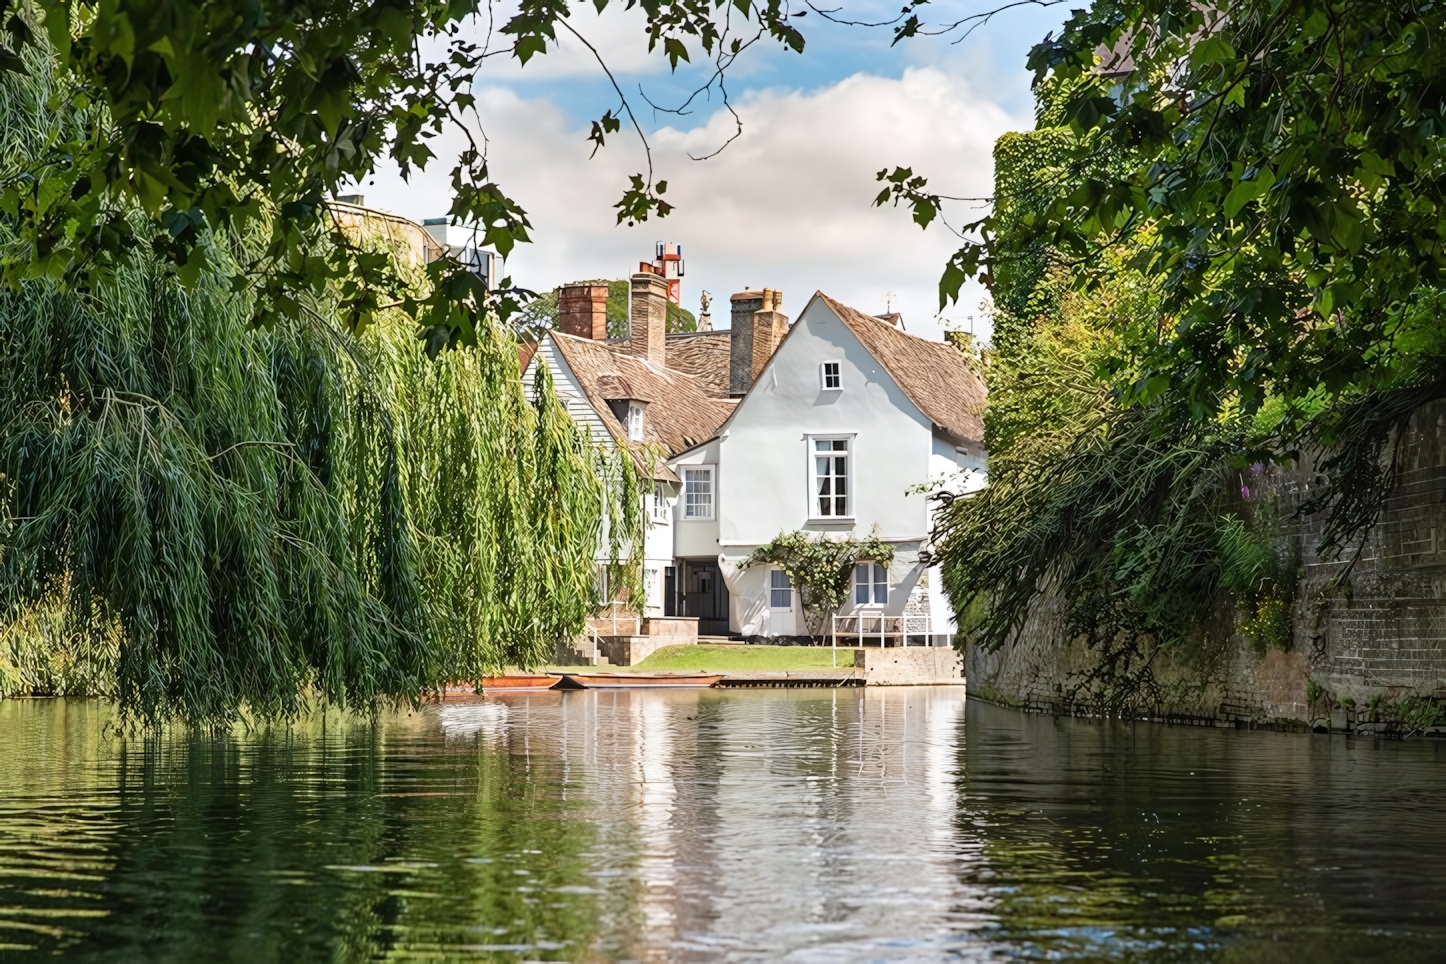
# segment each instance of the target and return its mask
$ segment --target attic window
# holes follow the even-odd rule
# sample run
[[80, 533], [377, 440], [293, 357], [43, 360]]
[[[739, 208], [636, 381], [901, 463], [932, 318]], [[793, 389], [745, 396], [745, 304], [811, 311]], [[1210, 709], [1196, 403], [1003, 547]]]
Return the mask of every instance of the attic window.
[[635, 402], [629, 404], [627, 412], [627, 428], [628, 438], [633, 441], [641, 441], [643, 437], [643, 407]]
[[841, 363], [837, 361], [824, 361], [821, 368], [822, 389], [827, 390], [836, 390], [841, 389]]

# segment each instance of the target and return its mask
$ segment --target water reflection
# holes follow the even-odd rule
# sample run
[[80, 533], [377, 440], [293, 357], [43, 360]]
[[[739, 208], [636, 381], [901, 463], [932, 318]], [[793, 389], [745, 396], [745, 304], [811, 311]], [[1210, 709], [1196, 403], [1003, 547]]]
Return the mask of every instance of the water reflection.
[[1432, 959], [1446, 936], [1446, 833], [1441, 832], [1442, 745], [1057, 721], [964, 702], [957, 688], [886, 690], [586, 692], [503, 695], [369, 721], [330, 715], [219, 740], [177, 734], [149, 741], [106, 736], [107, 708], [93, 703], [0, 703], [0, 959], [29, 959], [50, 951], [94, 960], [359, 960], [389, 958], [537, 960], [833, 960], [1027, 957], [1173, 960]]
[[1001, 927], [998, 936], [1017, 950], [1075, 958], [1214, 959], [1235, 961], [1440, 960], [1446, 947], [1446, 838], [1440, 804], [1446, 792], [1446, 743], [1389, 741], [1032, 717], [974, 702], [969, 703], [958, 832], [985, 842], [977, 881], [989, 887]]

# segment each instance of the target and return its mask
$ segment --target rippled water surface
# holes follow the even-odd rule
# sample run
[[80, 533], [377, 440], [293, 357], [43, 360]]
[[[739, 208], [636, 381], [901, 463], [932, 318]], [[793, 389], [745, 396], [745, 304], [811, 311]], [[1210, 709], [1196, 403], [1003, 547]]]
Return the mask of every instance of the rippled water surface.
[[335, 714], [219, 740], [179, 733], [148, 740], [110, 735], [108, 707], [90, 702], [0, 702], [0, 961], [61, 955], [102, 961], [341, 961], [389, 958], [540, 960], [935, 960], [961, 958], [1279, 961], [1446, 959], [1446, 746], [1438, 742], [1381, 743], [1350, 738], [1050, 720], [965, 701], [960, 689], [584, 692], [502, 696], [366, 721]]

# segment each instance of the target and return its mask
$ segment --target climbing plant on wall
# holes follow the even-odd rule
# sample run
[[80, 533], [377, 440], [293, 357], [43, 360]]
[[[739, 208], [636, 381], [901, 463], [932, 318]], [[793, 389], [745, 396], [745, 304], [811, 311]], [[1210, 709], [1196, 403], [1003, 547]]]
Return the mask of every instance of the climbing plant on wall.
[[863, 540], [830, 538], [826, 533], [781, 533], [769, 543], [754, 551], [742, 564], [741, 569], [770, 564], [786, 572], [798, 595], [808, 634], [816, 639], [824, 637], [827, 620], [847, 601], [854, 566], [861, 561], [869, 561], [887, 567], [894, 557], [894, 547], [880, 539], [875, 532]]

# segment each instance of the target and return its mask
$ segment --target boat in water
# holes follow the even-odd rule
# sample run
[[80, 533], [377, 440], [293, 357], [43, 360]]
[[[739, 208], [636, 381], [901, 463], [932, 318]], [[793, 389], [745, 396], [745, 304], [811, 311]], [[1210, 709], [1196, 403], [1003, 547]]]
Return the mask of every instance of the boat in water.
[[563, 676], [558, 688], [610, 689], [623, 688], [710, 688], [724, 678], [724, 674], [678, 671], [673, 672], [639, 673], [568, 673]]
[[562, 677], [550, 674], [538, 674], [519, 673], [484, 677], [480, 680], [480, 688], [483, 692], [512, 691], [524, 690], [529, 691], [539, 691], [549, 689], [556, 685]]

